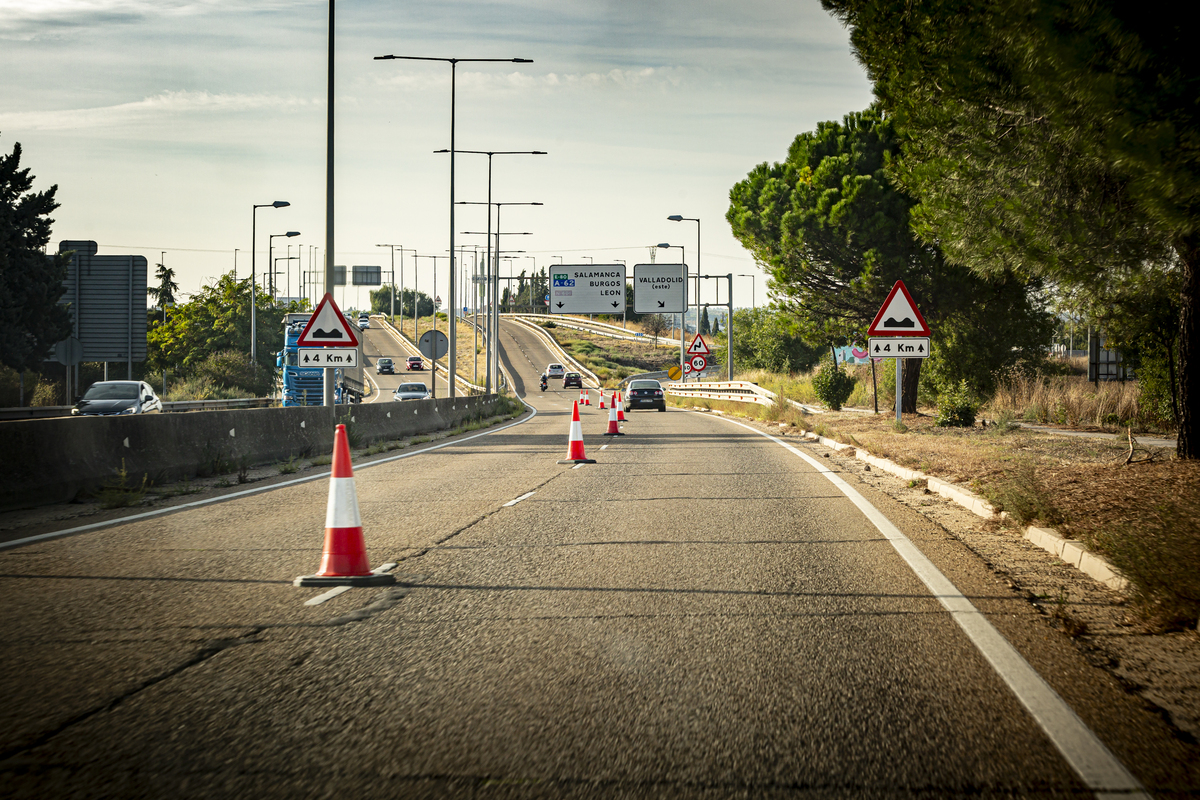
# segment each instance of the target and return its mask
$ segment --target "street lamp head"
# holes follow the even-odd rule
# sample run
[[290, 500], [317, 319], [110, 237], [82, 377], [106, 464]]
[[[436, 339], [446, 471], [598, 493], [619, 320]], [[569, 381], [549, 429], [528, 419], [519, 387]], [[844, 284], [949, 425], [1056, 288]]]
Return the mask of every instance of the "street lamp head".
[[660, 243], [656, 245], [656, 246], [660, 248], [670, 248], [673, 246], [668, 243]]
[[300, 232], [296, 231], [290, 231], [285, 234], [288, 238], [293, 237], [301, 235]]
[[666, 218], [671, 221], [682, 221], [683, 217], [680, 215], [671, 215]]
[[533, 63], [533, 60], [529, 59], [515, 58], [512, 59], [512, 63]]
[[271, 205], [276, 208], [278, 208], [290, 206], [290, 202], [286, 201], [274, 201]]

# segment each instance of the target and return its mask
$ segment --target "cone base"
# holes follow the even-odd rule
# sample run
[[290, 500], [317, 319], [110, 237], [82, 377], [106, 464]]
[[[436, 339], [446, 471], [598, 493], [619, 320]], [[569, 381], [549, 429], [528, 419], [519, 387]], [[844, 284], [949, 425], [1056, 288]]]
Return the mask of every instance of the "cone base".
[[606, 432], [601, 435], [605, 436], [620, 436], [627, 435], [623, 432], [618, 432]]
[[559, 460], [555, 463], [560, 464], [589, 464], [596, 463], [596, 461], [592, 459], [571, 459]]
[[367, 575], [345, 576], [329, 576], [313, 575], [297, 577], [293, 582], [294, 587], [325, 587], [348, 586], [357, 587], [391, 585], [396, 583], [396, 576], [389, 573], [372, 573]]

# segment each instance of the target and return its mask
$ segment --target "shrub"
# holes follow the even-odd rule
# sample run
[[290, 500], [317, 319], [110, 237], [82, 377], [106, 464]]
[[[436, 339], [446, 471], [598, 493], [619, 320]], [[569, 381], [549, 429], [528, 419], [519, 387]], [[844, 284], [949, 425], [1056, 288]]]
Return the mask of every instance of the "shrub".
[[194, 377], [207, 378], [219, 389], [240, 389], [242, 396], [263, 397], [269, 395], [273, 389], [275, 377], [273, 372], [249, 360], [245, 353], [233, 350], [225, 350], [211, 354], [200, 363], [193, 372]]
[[1117, 526], [1098, 532], [1094, 538], [1095, 544], [1106, 554], [1111, 562], [1130, 582], [1132, 603], [1141, 616], [1155, 627], [1162, 629], [1193, 628], [1200, 616], [1200, 572], [1195, 569], [1200, 560], [1200, 498], [1182, 495], [1177, 499], [1167, 503], [1144, 515], [1136, 527]]
[[855, 380], [833, 364], [832, 359], [823, 360], [820, 370], [813, 376], [812, 381], [813, 388], [819, 400], [833, 410], [838, 411], [853, 392]]
[[984, 494], [997, 511], [1005, 511], [1021, 525], [1028, 525], [1038, 522], [1048, 525], [1057, 525], [1066, 521], [1063, 514], [1053, 501], [1047, 488], [1037, 475], [1035, 465], [1029, 461], [1019, 464], [998, 483], [985, 489]]
[[943, 389], [938, 396], [937, 416], [935, 422], [937, 426], [952, 427], [969, 427], [974, 425], [979, 404], [964, 379], [955, 386]]

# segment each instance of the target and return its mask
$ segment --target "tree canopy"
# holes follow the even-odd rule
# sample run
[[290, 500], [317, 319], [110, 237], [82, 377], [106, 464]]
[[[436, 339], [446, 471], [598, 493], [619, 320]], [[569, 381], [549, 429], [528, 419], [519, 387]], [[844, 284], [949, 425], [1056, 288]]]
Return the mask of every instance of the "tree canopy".
[[[895, 184], [888, 170], [900, 153], [902, 139], [891, 120], [874, 107], [847, 115], [842, 122], [824, 122], [795, 138], [783, 163], [761, 164], [731, 190], [728, 218], [734, 234], [769, 272], [771, 289], [779, 307], [793, 318], [798, 331], [811, 346], [864, 340], [866, 330], [896, 280], [903, 280], [932, 328], [935, 347], [968, 330], [997, 326], [1000, 319], [1018, 338], [985, 352], [986, 363], [964, 376], [948, 365], [946, 379], [975, 378], [976, 387], [996, 370], [1021, 358], [1034, 358], [1051, 333], [1048, 318], [1030, 298], [1032, 287], [1008, 274], [983, 279], [962, 266], [949, 263], [938, 246], [915, 237], [909, 216], [915, 201]], [[903, 410], [915, 413], [920, 361], [909, 360], [903, 390]]]
[[1065, 0], [922, 0], [901, 4], [870, 0], [821, 0], [826, 8], [850, 27], [852, 44], [875, 84], [876, 95], [906, 135], [895, 177], [921, 203], [912, 213], [921, 240], [940, 244], [950, 258], [984, 274], [1010, 269], [1044, 277], [1071, 289], [1104, 293], [1137, 273], [1179, 271], [1179, 456], [1198, 457], [1200, 448], [1192, 407], [1200, 407], [1200, 328], [1196, 318], [1200, 296], [1200, 85], [1200, 64], [1191, 55], [1193, 32], [1181, 16], [1155, 13], [1136, 3]]
[[57, 184], [42, 192], [31, 192], [34, 177], [28, 168], [20, 169], [21, 145], [16, 142], [10, 155], [0, 155], [0, 362], [15, 370], [39, 369], [54, 345], [71, 335], [71, 317], [69, 309], [57, 303], [63, 293], [69, 259], [64, 255], [46, 255], [44, 251], [49, 242], [53, 220], [49, 216], [59, 205], [55, 199]]
[[[226, 273], [177, 306], [166, 322], [157, 324], [148, 333], [148, 365], [155, 370], [170, 369], [182, 375], [195, 374], [205, 360], [214, 354], [226, 351], [243, 352], [249, 360], [250, 338], [249, 279], [238, 281], [231, 274]], [[282, 317], [284, 313], [305, 311], [300, 302], [283, 306], [274, 304], [269, 295], [260, 289], [256, 293], [256, 344], [258, 366], [265, 370], [274, 371], [276, 355], [283, 345]]]

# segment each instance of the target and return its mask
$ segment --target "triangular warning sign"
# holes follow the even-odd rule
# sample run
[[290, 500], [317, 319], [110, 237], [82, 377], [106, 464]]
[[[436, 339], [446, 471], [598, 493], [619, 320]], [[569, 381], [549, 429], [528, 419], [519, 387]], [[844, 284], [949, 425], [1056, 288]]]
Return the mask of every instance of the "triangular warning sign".
[[687, 349], [687, 354], [691, 356], [697, 355], [706, 356], [711, 355], [711, 350], [701, 334], [697, 334]]
[[868, 331], [868, 336], [874, 337], [891, 336], [920, 336], [927, 337], [931, 335], [928, 325], [918, 310], [903, 281], [898, 280], [885, 300]]
[[326, 347], [357, 347], [359, 343], [357, 337], [334, 301], [331, 293], [326, 293], [319, 304], [297, 341], [297, 345], [303, 347], [321, 346]]

